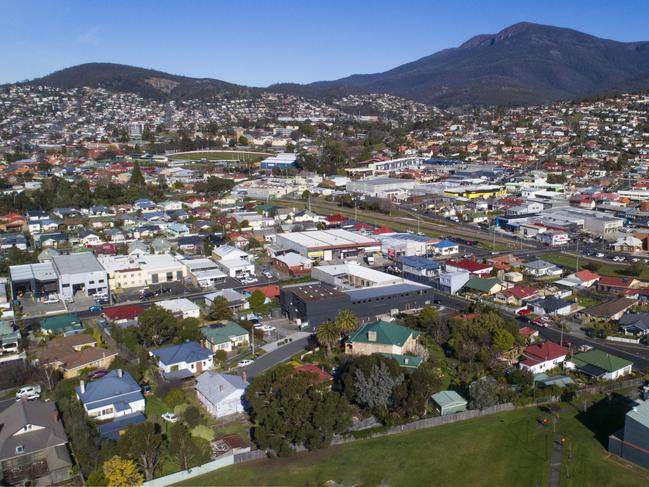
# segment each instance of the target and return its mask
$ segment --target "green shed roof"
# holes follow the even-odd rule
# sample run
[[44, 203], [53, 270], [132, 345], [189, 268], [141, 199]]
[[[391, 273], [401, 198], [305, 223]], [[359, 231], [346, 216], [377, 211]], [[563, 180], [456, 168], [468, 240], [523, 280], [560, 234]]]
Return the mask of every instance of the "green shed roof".
[[610, 373], [614, 372], [630, 365], [632, 365], [632, 362], [597, 349], [593, 349], [585, 352], [575, 354], [570, 361], [574, 363], [579, 368], [593, 366]]
[[496, 285], [501, 283], [498, 278], [493, 277], [491, 278], [472, 278], [467, 282], [465, 286], [470, 289], [475, 290], [482, 292], [488, 292]]
[[434, 402], [443, 408], [465, 406], [467, 405], [467, 401], [455, 391], [451, 390], [445, 390], [434, 394], [431, 397]]
[[215, 324], [200, 328], [200, 331], [207, 341], [214, 344], [218, 344], [228, 342], [231, 338], [249, 334], [248, 330], [233, 322], [229, 322], [224, 324]]
[[77, 314], [69, 313], [68, 314], [64, 314], [48, 317], [41, 320], [41, 328], [54, 332], [59, 332], [68, 329], [81, 328], [82, 326]]
[[382, 353], [382, 355], [388, 358], [394, 359], [398, 363], [400, 367], [411, 368], [416, 368], [420, 366], [422, 362], [421, 357], [409, 355], [400, 355], [388, 353]]
[[[381, 320], [363, 325], [349, 338], [350, 342], [369, 343], [375, 343], [385, 345], [393, 345], [402, 346], [411, 335], [415, 338], [419, 335], [419, 333], [406, 327]], [[369, 336], [371, 331], [376, 333], [376, 339], [370, 341]]]

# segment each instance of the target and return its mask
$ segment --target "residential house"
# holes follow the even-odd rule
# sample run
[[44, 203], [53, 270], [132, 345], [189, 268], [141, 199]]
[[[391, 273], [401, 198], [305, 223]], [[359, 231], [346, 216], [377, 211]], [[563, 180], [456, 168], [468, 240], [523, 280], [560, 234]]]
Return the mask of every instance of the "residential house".
[[464, 290], [482, 295], [486, 295], [490, 296], [499, 293], [503, 289], [503, 285], [499, 279], [494, 277], [490, 278], [475, 278], [475, 277], [468, 280], [464, 286]]
[[144, 418], [145, 400], [140, 387], [130, 374], [119, 369], [111, 371], [103, 377], [86, 384], [82, 379], [79, 386], [75, 388], [76, 394], [88, 416], [97, 421], [106, 421], [120, 419], [134, 415]]
[[67, 445], [68, 441], [59, 413], [53, 401], [43, 402], [39, 400], [31, 401], [22, 400], [11, 404], [0, 413], [0, 479], [4, 485], [56, 485], [70, 481], [73, 464]]
[[197, 341], [192, 341], [179, 344], [151, 350], [149, 353], [158, 360], [158, 368], [169, 378], [184, 378], [200, 373], [213, 367], [213, 362], [214, 352], [203, 347]]
[[440, 290], [449, 294], [457, 294], [471, 278], [470, 272], [462, 270], [461, 271], [449, 272], [439, 272], [439, 288]]
[[206, 306], [211, 306], [214, 299], [218, 297], [223, 297], [227, 301], [230, 308], [235, 314], [249, 309], [250, 307], [248, 300], [245, 295], [234, 289], [223, 289], [204, 296]]
[[486, 277], [491, 274], [494, 266], [487, 264], [481, 264], [474, 260], [466, 259], [459, 260], [450, 260], [446, 261], [445, 266], [447, 272], [451, 272], [466, 271], [470, 273], [472, 277]]
[[177, 298], [175, 299], [164, 300], [156, 302], [156, 305], [169, 311], [176, 316], [180, 316], [182, 318], [200, 318], [200, 307], [188, 299], [186, 298]]
[[402, 367], [415, 368], [419, 366], [422, 358], [410, 354], [414, 351], [419, 333], [409, 328], [380, 320], [362, 325], [359, 329], [350, 336], [345, 345], [345, 353], [349, 355], [369, 355], [377, 353], [396, 360]]
[[235, 350], [241, 347], [249, 346], [250, 332], [236, 323], [232, 322], [228, 322], [223, 324], [217, 323], [211, 324], [200, 328], [200, 332], [203, 336], [202, 345], [213, 352], [220, 350], [228, 352]]
[[412, 280], [417, 282], [430, 283], [438, 277], [441, 267], [440, 262], [420, 256], [411, 256], [403, 255], [398, 258], [398, 263], [402, 271], [402, 276], [406, 279]]
[[628, 277], [606, 276], [601, 276], [596, 284], [597, 291], [615, 293], [621, 294], [629, 291], [638, 289], [640, 286], [640, 281], [634, 278]]
[[151, 241], [151, 246], [155, 254], [163, 254], [171, 252], [171, 245], [168, 239], [164, 237], [157, 237]]
[[248, 382], [243, 378], [237, 375], [224, 374], [214, 371], [207, 371], [198, 376], [196, 383], [196, 393], [198, 399], [209, 413], [216, 418], [221, 418], [244, 412], [244, 403], [245, 391], [248, 386]]
[[453, 255], [459, 253], [459, 244], [448, 240], [442, 240], [442, 241], [435, 243], [432, 245], [435, 255], [446, 257], [445, 256]]
[[640, 239], [630, 235], [626, 235], [617, 239], [611, 246], [616, 252], [633, 253], [641, 252], [643, 249], [643, 241]]
[[600, 276], [594, 272], [585, 269], [569, 275], [564, 278], [557, 281], [554, 283], [561, 285], [571, 288], [586, 289], [597, 283], [600, 278]]
[[625, 312], [635, 305], [637, 301], [635, 299], [627, 298], [620, 298], [609, 301], [584, 309], [579, 312], [580, 317], [585, 321], [617, 321], [623, 316]]
[[569, 351], [562, 346], [546, 340], [545, 342], [528, 345], [524, 350], [523, 354], [525, 358], [519, 363], [519, 367], [524, 370], [528, 370], [534, 374], [541, 373], [553, 369], [564, 362]]
[[495, 301], [518, 307], [522, 306], [524, 302], [530, 300], [539, 296], [540, 290], [532, 287], [520, 285], [517, 285], [510, 288], [502, 290], [495, 295]]
[[645, 335], [649, 333], [649, 313], [645, 312], [636, 313], [632, 312], [625, 312], [623, 316], [619, 320], [619, 329], [626, 335], [632, 335], [637, 337]]
[[545, 297], [540, 297], [527, 301], [527, 305], [533, 314], [552, 316], [566, 316], [576, 311], [578, 307], [577, 303], [574, 301], [569, 301], [553, 296], [547, 296]]
[[144, 307], [140, 305], [135, 304], [133, 305], [126, 305], [104, 308], [103, 313], [104, 317], [109, 321], [119, 325], [131, 322], [130, 323], [136, 324], [138, 319], [144, 312]]
[[564, 362], [564, 368], [571, 370], [575, 370], [597, 379], [608, 380], [614, 380], [631, 373], [633, 364], [632, 362], [621, 358], [598, 349], [593, 349], [585, 352], [575, 354], [569, 359]]
[[44, 366], [62, 370], [64, 379], [76, 377], [85, 369], [108, 368], [118, 353], [98, 346], [93, 336], [83, 333], [74, 335], [57, 337], [49, 341], [44, 348], [36, 351], [39, 363]]
[[543, 260], [536, 260], [522, 265], [526, 273], [534, 277], [559, 277], [564, 271], [559, 267]]
[[89, 230], [82, 230], [79, 234], [79, 241], [82, 245], [89, 246], [93, 246], [101, 244], [103, 240], [98, 234]]

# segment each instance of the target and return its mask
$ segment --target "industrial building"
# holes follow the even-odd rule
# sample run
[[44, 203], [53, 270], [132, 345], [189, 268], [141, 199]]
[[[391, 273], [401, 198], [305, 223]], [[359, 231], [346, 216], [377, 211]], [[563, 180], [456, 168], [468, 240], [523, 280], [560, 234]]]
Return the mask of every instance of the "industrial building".
[[78, 253], [53, 256], [52, 260], [52, 264], [58, 276], [59, 288], [59, 296], [62, 298], [73, 298], [76, 293], [80, 292], [87, 296], [102, 294], [108, 294], [109, 285], [108, 282], [108, 274], [99, 262], [94, 254], [89, 252]]
[[408, 191], [413, 189], [417, 184], [416, 180], [410, 179], [403, 179], [384, 177], [377, 178], [356, 180], [352, 180], [348, 182], [346, 188], [349, 193], [357, 193], [372, 197], [388, 199], [398, 199], [402, 196], [406, 196]]
[[268, 157], [261, 162], [260, 166], [262, 170], [273, 170], [275, 167], [281, 170], [285, 170], [289, 168], [294, 168], [298, 167], [297, 159], [297, 155], [294, 153], [281, 153], [274, 156]]
[[372, 238], [355, 233], [340, 229], [333, 229], [329, 230], [321, 230], [278, 234], [276, 238], [276, 245], [279, 249], [296, 252], [304, 256], [315, 260], [328, 261], [356, 256], [360, 254], [378, 252], [381, 248], [380, 242]]

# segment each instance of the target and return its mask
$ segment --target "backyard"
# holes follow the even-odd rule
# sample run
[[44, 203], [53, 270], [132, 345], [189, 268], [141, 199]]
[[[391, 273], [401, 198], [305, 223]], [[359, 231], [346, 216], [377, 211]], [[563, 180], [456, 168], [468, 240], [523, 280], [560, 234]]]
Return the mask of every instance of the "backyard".
[[259, 161], [271, 155], [266, 153], [242, 151], [214, 151], [212, 152], [204, 152], [186, 153], [170, 156], [171, 159], [194, 160], [200, 160], [204, 159], [209, 160], [240, 160], [254, 162]]
[[[321, 485], [331, 480], [344, 485], [423, 485], [426, 479], [436, 485], [470, 485], [537, 486], [548, 485], [554, 434], [551, 425], [542, 426], [537, 419], [546, 414], [537, 408], [526, 408], [423, 430], [368, 440], [280, 459], [262, 460], [230, 467], [187, 481], [182, 485]], [[614, 395], [612, 400], [603, 398], [584, 414], [571, 405], [564, 404], [557, 424], [557, 431], [565, 435], [568, 443], [563, 447], [561, 467], [561, 486], [601, 485], [629, 487], [647, 485], [649, 472], [610, 456], [603, 444], [610, 433], [622, 424], [624, 413], [628, 407], [624, 399]], [[609, 425], [606, 430], [601, 429], [603, 424]]]

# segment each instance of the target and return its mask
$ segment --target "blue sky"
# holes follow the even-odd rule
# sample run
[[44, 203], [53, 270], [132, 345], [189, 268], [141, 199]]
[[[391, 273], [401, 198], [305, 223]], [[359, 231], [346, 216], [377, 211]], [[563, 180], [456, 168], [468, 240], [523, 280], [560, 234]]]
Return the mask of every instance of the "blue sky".
[[527, 21], [573, 28], [598, 36], [624, 41], [648, 40], [649, 1], [641, 0], [562, 0], [526, 1], [366, 0], [249, 0], [243, 1], [159, 0], [0, 0], [0, 83], [35, 78], [66, 67], [86, 62], [112, 62], [135, 65], [188, 76], [209, 77], [255, 86], [287, 81], [304, 82], [339, 78], [350, 74], [382, 71], [450, 47], [455, 47], [474, 35], [496, 32], [516, 22]]

